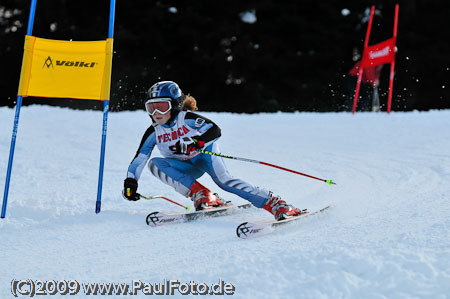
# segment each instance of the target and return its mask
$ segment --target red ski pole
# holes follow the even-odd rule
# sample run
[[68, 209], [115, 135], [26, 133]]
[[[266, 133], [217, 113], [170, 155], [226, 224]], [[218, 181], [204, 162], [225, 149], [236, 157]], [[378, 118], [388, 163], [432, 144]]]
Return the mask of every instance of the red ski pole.
[[296, 171], [272, 164], [261, 161], [260, 161], [244, 158], [235, 157], [222, 154], [218, 153], [211, 152], [203, 150], [200, 151], [200, 153], [217, 156], [225, 158], [231, 159], [248, 162], [260, 164], [272, 167], [286, 171], [290, 172], [307, 177], [325, 182], [331, 186], [332, 184], [336, 185], [336, 183], [331, 180], [327, 180], [309, 175], [307, 174]]
[[182, 207], [187, 210], [190, 210], [190, 206], [185, 206], [171, 199], [161, 195], [149, 196], [148, 197], [146, 196], [140, 195], [140, 199], [141, 198], [149, 200], [153, 199], [160, 198], [164, 199], [170, 202]]

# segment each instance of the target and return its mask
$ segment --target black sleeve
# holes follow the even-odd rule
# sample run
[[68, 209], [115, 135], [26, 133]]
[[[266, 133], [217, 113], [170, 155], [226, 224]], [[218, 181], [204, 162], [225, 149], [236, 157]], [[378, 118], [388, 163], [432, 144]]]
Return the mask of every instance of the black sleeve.
[[146, 131], [143, 136], [140, 143], [139, 147], [136, 153], [134, 158], [132, 159], [135, 159], [138, 155], [142, 147], [149, 136], [154, 132], [155, 132], [155, 129], [153, 125], [151, 125]]
[[191, 112], [187, 112], [185, 116], [185, 120], [187, 120], [191, 119], [196, 121], [196, 123], [199, 122], [200, 127], [205, 125], [212, 124], [212, 128], [211, 126], [207, 131], [197, 138], [197, 139], [207, 143], [221, 136], [221, 131], [220, 127], [216, 125], [213, 121], [198, 114]]

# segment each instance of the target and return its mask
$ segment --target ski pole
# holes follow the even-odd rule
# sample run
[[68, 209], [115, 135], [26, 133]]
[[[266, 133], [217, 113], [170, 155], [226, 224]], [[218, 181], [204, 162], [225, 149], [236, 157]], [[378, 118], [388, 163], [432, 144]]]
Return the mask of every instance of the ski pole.
[[140, 199], [141, 198], [149, 200], [153, 199], [160, 198], [164, 199], [170, 202], [182, 207], [187, 210], [190, 210], [190, 206], [185, 206], [171, 199], [161, 195], [147, 196], [140, 195]]
[[316, 177], [303, 173], [289, 169], [279, 166], [261, 161], [244, 158], [235, 157], [226, 155], [220, 153], [216, 153], [203, 150], [201, 150], [198, 152], [205, 154], [217, 156], [225, 158], [231, 159], [248, 162], [260, 164], [272, 167], [286, 171], [301, 175], [307, 177], [325, 182], [329, 185], [331, 186], [332, 184], [336, 185], [336, 183], [331, 180], [327, 180]]

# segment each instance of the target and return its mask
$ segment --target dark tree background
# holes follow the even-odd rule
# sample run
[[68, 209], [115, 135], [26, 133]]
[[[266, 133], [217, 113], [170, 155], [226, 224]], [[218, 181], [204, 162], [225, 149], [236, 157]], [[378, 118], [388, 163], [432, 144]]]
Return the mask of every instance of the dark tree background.
[[[358, 0], [347, 1], [217, 0], [159, 0], [117, 0], [111, 97], [111, 111], [142, 109], [146, 90], [154, 83], [161, 80], [172, 80], [178, 82], [183, 91], [197, 98], [201, 111], [259, 112], [264, 111], [343, 111], [346, 97], [351, 96], [347, 81], [347, 74], [356, 61], [352, 59], [362, 51], [370, 6], [376, 5], [370, 45], [392, 37], [395, 2]], [[445, 0], [410, 0], [399, 2], [400, 6], [395, 79], [394, 84], [393, 110], [421, 110], [450, 108], [449, 88], [450, 62], [449, 21], [450, 10]], [[99, 40], [108, 37], [109, 0], [38, 0], [33, 35], [44, 38], [68, 40]], [[0, 105], [13, 107], [15, 104], [30, 4], [30, 0], [0, 0]], [[61, 99], [40, 99], [26, 98], [24, 104], [41, 103], [79, 108], [97, 109], [103, 105], [99, 102]], [[380, 91], [381, 102], [384, 107], [387, 100], [389, 67], [385, 66], [382, 72]], [[242, 17], [245, 12], [254, 12], [256, 22], [244, 22]]]

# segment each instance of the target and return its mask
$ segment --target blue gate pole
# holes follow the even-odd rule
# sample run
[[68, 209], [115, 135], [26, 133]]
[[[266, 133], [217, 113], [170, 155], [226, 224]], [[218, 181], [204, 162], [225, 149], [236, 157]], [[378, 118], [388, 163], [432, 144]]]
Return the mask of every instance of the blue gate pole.
[[[14, 123], [11, 142], [9, 159], [8, 164], [6, 179], [3, 200], [1, 215], [1, 218], [5, 218], [7, 203], [8, 196], [10, 183], [11, 172], [12, 168], [14, 153], [19, 121], [20, 114], [20, 110], [22, 105], [22, 96], [18, 96], [17, 99]], [[31, 5], [28, 24], [27, 31], [27, 35], [32, 35], [36, 6], [37, 0], [32, 0]]]
[[[101, 202], [102, 188], [103, 178], [104, 166], [105, 150], [106, 142], [107, 124], [109, 105], [109, 101], [105, 99], [104, 103], [103, 114], [103, 120], [102, 139], [100, 159], [99, 173], [98, 188], [96, 206], [95, 212], [98, 214], [101, 210]], [[115, 0], [110, 0], [110, 6], [109, 27], [108, 38], [113, 38], [114, 27], [115, 11]]]

